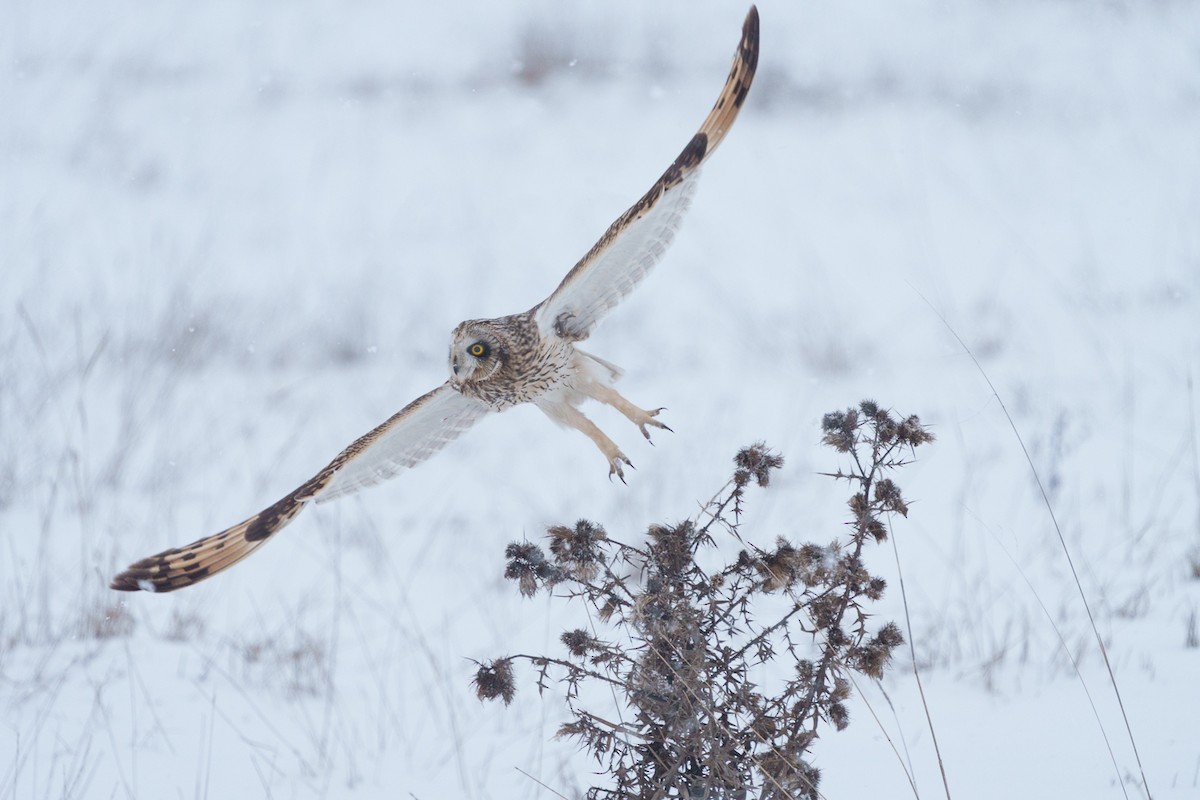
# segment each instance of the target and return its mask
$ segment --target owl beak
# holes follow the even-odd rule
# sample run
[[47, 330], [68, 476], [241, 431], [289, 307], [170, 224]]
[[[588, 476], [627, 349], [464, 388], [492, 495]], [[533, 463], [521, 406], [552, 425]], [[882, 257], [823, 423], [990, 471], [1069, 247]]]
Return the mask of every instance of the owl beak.
[[460, 371], [460, 365], [458, 360], [455, 356], [452, 360], [451, 364], [452, 372], [457, 376]]

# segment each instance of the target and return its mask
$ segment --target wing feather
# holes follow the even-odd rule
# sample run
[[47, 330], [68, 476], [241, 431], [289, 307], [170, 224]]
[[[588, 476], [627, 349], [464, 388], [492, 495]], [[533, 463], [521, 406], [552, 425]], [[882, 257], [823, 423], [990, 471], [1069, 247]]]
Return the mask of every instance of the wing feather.
[[246, 558], [291, 521], [311, 501], [325, 502], [386, 479], [430, 457], [488, 412], [485, 405], [460, 393], [447, 383], [417, 399], [369, 433], [356, 440], [310, 480], [263, 511], [234, 526], [180, 548], [172, 548], [136, 562], [113, 579], [111, 586], [114, 590], [168, 592], [189, 586], [224, 570]]
[[658, 262], [671, 242], [691, 202], [699, 175], [699, 168], [725, 137], [741, 109], [755, 74], [759, 49], [759, 20], [756, 8], [752, 6], [744, 22], [741, 39], [727, 80], [710, 114], [682, 152], [645, 195], [616, 220], [593, 247], [572, 269], [552, 294], [535, 309], [540, 332], [576, 341], [587, 338], [602, 316], [626, 297]]
[[410, 404], [391, 418], [349, 446], [330, 466], [337, 465], [329, 483], [316, 494], [315, 499], [321, 504], [393, 477], [401, 471], [421, 463], [458, 437], [489, 410], [481, 401], [462, 395], [448, 382]]

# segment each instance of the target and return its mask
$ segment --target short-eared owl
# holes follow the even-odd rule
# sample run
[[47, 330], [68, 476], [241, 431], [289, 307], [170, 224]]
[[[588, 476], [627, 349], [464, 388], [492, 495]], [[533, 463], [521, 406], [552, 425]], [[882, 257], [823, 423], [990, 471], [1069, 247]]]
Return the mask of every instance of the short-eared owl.
[[574, 346], [588, 337], [603, 315], [628, 295], [662, 257], [692, 200], [701, 166], [727, 134], [745, 100], [757, 67], [760, 22], [755, 7], [750, 8], [728, 78], [712, 111], [677, 158], [643, 197], [619, 217], [546, 299], [526, 312], [501, 318], [464, 321], [452, 332], [448, 381], [413, 402], [349, 446], [302, 486], [248, 520], [191, 544], [142, 559], [114, 578], [112, 589], [168, 592], [196, 583], [241, 561], [292, 520], [310, 501], [325, 502], [384, 480], [427, 459], [489, 412], [502, 411], [520, 403], [532, 402], [553, 420], [583, 432], [598, 446], [608, 463], [610, 473], [624, 480], [622, 467], [631, 463], [617, 445], [577, 408], [587, 398], [615, 407], [649, 438], [648, 427], [667, 428], [656, 419], [660, 410], [643, 410], [611, 388], [621, 371], [615, 366]]

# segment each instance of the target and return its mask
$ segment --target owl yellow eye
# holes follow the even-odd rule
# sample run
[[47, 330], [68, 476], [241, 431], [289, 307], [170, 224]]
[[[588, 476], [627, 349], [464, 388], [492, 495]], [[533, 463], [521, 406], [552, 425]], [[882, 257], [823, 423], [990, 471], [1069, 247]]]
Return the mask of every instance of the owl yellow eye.
[[483, 358], [487, 356], [489, 349], [485, 343], [481, 342], [474, 342], [468, 349], [469, 354], [477, 358]]

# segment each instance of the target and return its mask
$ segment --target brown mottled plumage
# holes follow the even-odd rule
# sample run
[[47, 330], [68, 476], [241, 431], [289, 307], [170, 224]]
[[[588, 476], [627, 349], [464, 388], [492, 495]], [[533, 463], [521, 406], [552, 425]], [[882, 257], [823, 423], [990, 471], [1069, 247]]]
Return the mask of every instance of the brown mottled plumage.
[[633, 422], [649, 440], [648, 427], [667, 428], [655, 418], [661, 409], [648, 411], [632, 404], [611, 387], [621, 372], [616, 366], [573, 346], [588, 337], [603, 315], [626, 297], [660, 259], [673, 238], [695, 190], [700, 166], [722, 141], [738, 115], [754, 77], [758, 55], [759, 25], [757, 10], [751, 6], [729, 76], [715, 106], [686, 147], [644, 196], [619, 217], [546, 300], [524, 313], [494, 319], [463, 321], [452, 334], [449, 380], [350, 445], [314, 477], [270, 507], [239, 524], [201, 540], [138, 561], [111, 581], [113, 590], [167, 592], [196, 583], [242, 560], [287, 524], [311, 501], [326, 502], [383, 480], [428, 458], [486, 414], [531, 401], [556, 422], [579, 430], [593, 440], [608, 460], [610, 473], [624, 480], [622, 465], [631, 464], [615, 443], [577, 409], [588, 398], [613, 406]]

